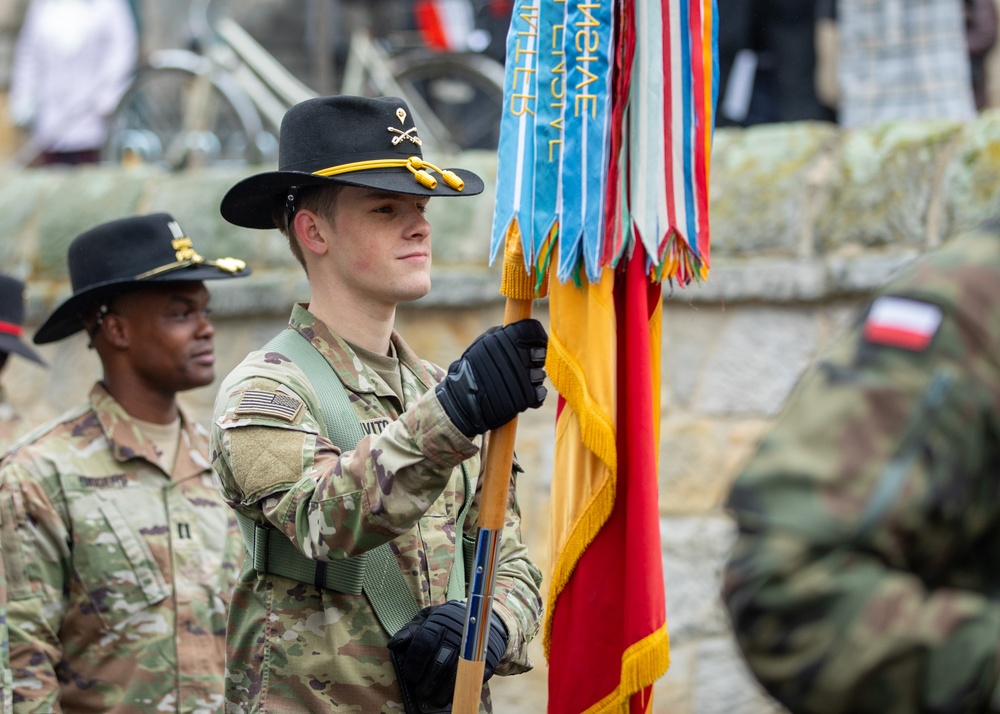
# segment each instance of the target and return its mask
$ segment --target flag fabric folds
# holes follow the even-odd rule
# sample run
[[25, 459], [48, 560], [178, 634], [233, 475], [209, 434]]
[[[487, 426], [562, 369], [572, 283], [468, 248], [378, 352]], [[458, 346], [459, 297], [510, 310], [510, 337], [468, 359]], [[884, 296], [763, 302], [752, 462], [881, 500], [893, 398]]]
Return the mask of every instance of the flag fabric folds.
[[555, 472], [551, 493], [550, 548], [554, 565], [550, 576], [545, 641], [549, 670], [549, 713], [650, 711], [652, 683], [666, 671], [669, 660], [658, 508], [657, 449], [659, 441], [660, 348], [662, 301], [659, 285], [646, 277], [644, 253], [641, 244], [621, 270], [605, 269], [601, 282], [578, 288], [571, 283], [549, 282], [550, 340], [547, 370], [560, 397], [556, 427]]
[[515, 6], [507, 41], [506, 108], [501, 127], [491, 262], [510, 235], [522, 241], [525, 271], [538, 286], [548, 282], [550, 339], [546, 368], [559, 395], [549, 533], [551, 557], [544, 639], [549, 668], [549, 713], [651, 712], [652, 685], [670, 666], [659, 526], [658, 485], [662, 280], [682, 286], [707, 279], [709, 268], [708, 179], [717, 79], [716, 0], [525, 0]]

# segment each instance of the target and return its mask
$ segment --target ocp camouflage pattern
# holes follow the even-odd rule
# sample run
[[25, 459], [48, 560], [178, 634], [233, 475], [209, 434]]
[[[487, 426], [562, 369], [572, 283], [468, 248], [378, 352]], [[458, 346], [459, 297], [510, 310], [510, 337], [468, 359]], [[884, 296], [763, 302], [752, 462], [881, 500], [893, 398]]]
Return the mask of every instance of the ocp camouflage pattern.
[[4, 391], [0, 387], [0, 457], [22, 436], [26, 429], [26, 425], [21, 417], [5, 397]]
[[[7, 599], [5, 578], [2, 558], [0, 558], [0, 714], [5, 714], [11, 711], [12, 705], [12, 673], [9, 668], [9, 647], [7, 629], [6, 603]], [[0, 454], [6, 452], [23, 430], [23, 422], [11, 405], [6, 399], [2, 389], [0, 389]], [[2, 528], [2, 521], [3, 515], [0, 511], [0, 528]], [[0, 486], [2, 486], [2, 474], [0, 474]]]
[[[295, 306], [289, 323], [320, 350], [344, 383], [357, 418], [370, 434], [343, 456], [323, 435], [317, 395], [300, 369], [279, 352], [254, 352], [224, 381], [218, 397], [212, 442], [213, 458], [227, 501], [250, 517], [280, 529], [308, 557], [325, 562], [356, 555], [389, 541], [418, 607], [445, 602], [456, 539], [456, 515], [466, 498], [460, 464], [464, 461], [476, 487], [476, 499], [465, 523], [465, 534], [475, 537], [480, 463], [478, 445], [461, 434], [448, 419], [430, 387], [445, 376], [442, 370], [418, 359], [397, 333], [391, 336], [402, 371], [403, 405], [377, 373], [363, 363], [349, 346], [301, 306]], [[388, 638], [364, 594], [341, 593], [270, 574], [258, 574], [245, 562], [235, 591], [227, 635], [227, 712], [404, 712], [387, 645]], [[515, 674], [531, 669], [525, 646], [537, 632], [542, 605], [539, 589], [541, 577], [520, 538], [520, 518], [512, 482], [500, 555], [494, 608], [509, 629], [510, 643], [497, 674]], [[304, 404], [293, 417], [253, 413], [253, 407], [238, 408], [248, 390], [285, 395]], [[484, 687], [484, 711], [490, 710], [488, 688]]]
[[901, 349], [863, 338], [859, 323], [804, 379], [779, 420], [736, 481], [727, 504], [739, 527], [739, 537], [725, 571], [723, 591], [739, 643], [753, 671], [769, 692], [793, 711], [832, 714], [1000, 711], [995, 695], [1000, 672], [1000, 241], [997, 224], [992, 224], [952, 240], [938, 250], [921, 258], [880, 293], [920, 301], [941, 311], [941, 323], [926, 349]]
[[211, 712], [222, 710], [225, 618], [232, 586], [242, 557], [242, 545], [233, 515], [220, 496], [207, 459], [207, 432], [182, 413], [181, 439], [172, 473], [161, 454], [119, 404], [98, 383], [91, 392], [89, 404], [27, 435], [0, 465], [2, 530], [0, 540], [7, 580], [11, 664], [14, 678], [13, 711], [19, 714], [54, 711], [135, 713], [164, 712]]

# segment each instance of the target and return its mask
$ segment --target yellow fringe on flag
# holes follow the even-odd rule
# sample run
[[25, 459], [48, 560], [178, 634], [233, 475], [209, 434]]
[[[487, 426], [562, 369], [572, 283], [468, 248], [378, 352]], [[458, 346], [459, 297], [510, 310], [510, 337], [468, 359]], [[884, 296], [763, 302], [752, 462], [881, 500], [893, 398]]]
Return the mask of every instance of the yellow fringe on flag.
[[[616, 690], [600, 701], [585, 710], [582, 714], [619, 714], [627, 711], [632, 694], [650, 686], [666, 672], [670, 664], [668, 631], [666, 626], [629, 647], [622, 655], [622, 678]], [[665, 658], [657, 655], [662, 651], [667, 651]]]

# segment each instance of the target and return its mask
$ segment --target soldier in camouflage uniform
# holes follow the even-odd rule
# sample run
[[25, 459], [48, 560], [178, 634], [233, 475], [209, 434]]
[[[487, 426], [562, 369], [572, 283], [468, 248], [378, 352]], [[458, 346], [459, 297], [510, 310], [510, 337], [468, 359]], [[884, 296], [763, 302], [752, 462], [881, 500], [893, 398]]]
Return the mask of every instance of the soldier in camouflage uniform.
[[732, 489], [728, 505], [739, 526], [739, 536], [725, 572], [724, 595], [740, 645], [753, 671], [770, 693], [796, 713], [1000, 712], [1000, 319], [1000, 224], [994, 223], [953, 240], [923, 258], [880, 291], [856, 328], [825, 357], [805, 380]]
[[[0, 274], [0, 371], [3, 370], [11, 353], [17, 354], [43, 366], [44, 362], [34, 349], [22, 341], [24, 319], [25, 287], [23, 282], [10, 276]], [[7, 400], [2, 387], [0, 387], [0, 453], [6, 451], [24, 430], [23, 421], [12, 406]]]
[[214, 377], [213, 328], [207, 317], [208, 293], [202, 280], [247, 275], [244, 262], [233, 259], [205, 260], [169, 215], [162, 213], [107, 222], [78, 236], [69, 247], [69, 268], [74, 294], [51, 314], [35, 335], [35, 343], [53, 342], [85, 328], [103, 366], [103, 379], [92, 388], [88, 403], [27, 435], [0, 464], [2, 529], [0, 544], [7, 581], [14, 712], [92, 711], [129, 713], [218, 711], [222, 707], [225, 617], [231, 590], [242, 556], [238, 529], [214, 482], [207, 453], [208, 434], [177, 406], [176, 392], [210, 384]]
[[[225, 496], [248, 525], [247, 550], [280, 542], [290, 544], [284, 554], [246, 560], [235, 591], [227, 634], [227, 712], [383, 712], [448, 711], [465, 613], [463, 578], [453, 600], [457, 543], [471, 549], [480, 498], [481, 434], [542, 403], [546, 336], [538, 321], [525, 320], [482, 336], [448, 372], [418, 358], [393, 328], [396, 304], [424, 296], [430, 287], [430, 227], [422, 213], [431, 196], [476, 195], [484, 186], [477, 175], [458, 169], [448, 172], [424, 163], [408, 107], [400, 100], [340, 96], [313, 99], [291, 108], [282, 123], [280, 170], [251, 177], [234, 186], [222, 201], [222, 212], [228, 221], [248, 228], [282, 228], [311, 282], [312, 301], [293, 308], [288, 330], [315, 356], [312, 365], [271, 344], [252, 354], [225, 379], [218, 396], [211, 449]], [[518, 674], [531, 668], [525, 647], [537, 632], [541, 608], [540, 575], [520, 539], [518, 509], [512, 481], [502, 539], [485, 674]], [[379, 591], [368, 586], [352, 588], [331, 582], [329, 574], [362, 557], [371, 558], [389, 543], [387, 570], [401, 575], [402, 596], [420, 614], [392, 625], [379, 605]], [[339, 447], [324, 422], [330, 399], [319, 394], [322, 388], [344, 395], [342, 419], [360, 427], [356, 444]], [[295, 576], [286, 567], [299, 560], [306, 563]], [[483, 709], [490, 710], [488, 687], [483, 685]], [[474, 394], [472, 380], [483, 386]]]
[[[35, 350], [22, 341], [24, 317], [25, 287], [24, 282], [0, 273], [0, 372], [5, 366], [10, 354], [15, 353], [39, 364], [45, 363]], [[0, 714], [10, 711], [12, 694], [12, 674], [9, 668], [9, 651], [6, 618], [6, 586], [2, 558], [0, 558]], [[5, 452], [23, 431], [23, 421], [6, 399], [2, 387], [0, 387], [0, 453]], [[0, 524], [2, 524], [2, 513], [0, 513]]]

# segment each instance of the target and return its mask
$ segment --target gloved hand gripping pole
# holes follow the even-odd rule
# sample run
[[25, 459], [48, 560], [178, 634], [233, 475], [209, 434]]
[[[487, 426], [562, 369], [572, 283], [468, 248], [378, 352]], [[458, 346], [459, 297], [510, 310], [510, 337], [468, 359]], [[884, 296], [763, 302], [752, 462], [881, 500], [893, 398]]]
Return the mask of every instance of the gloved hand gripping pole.
[[[476, 548], [461, 651], [456, 678], [456, 686], [452, 710], [453, 714], [475, 714], [479, 712], [485, 665], [485, 652], [488, 639], [496, 573], [496, 565], [505, 518], [517, 426], [517, 417], [490, 433], [486, 455]], [[526, 272], [520, 231], [515, 220], [506, 236], [503, 271], [500, 293], [506, 296], [503, 325], [531, 317], [533, 298], [543, 296], [547, 286], [543, 285], [536, 295], [530, 275]]]

